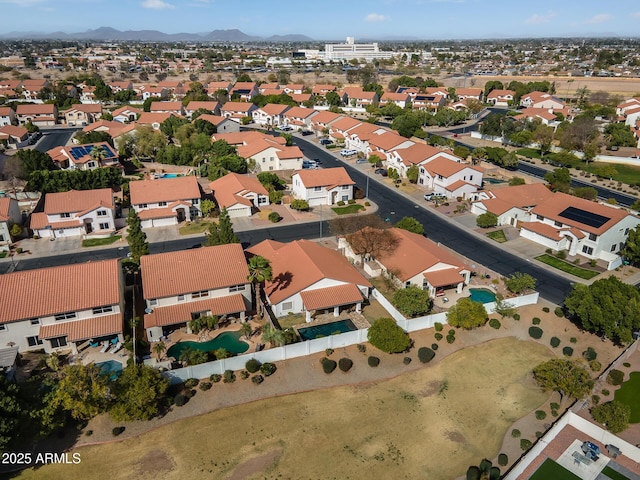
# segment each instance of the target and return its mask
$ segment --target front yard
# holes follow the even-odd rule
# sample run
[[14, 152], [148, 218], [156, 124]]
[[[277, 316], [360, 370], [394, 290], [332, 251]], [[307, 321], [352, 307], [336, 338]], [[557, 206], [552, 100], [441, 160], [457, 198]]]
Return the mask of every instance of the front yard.
[[544, 254], [534, 258], [537, 260], [562, 271], [586, 280], [588, 280], [600, 274], [599, 272], [582, 268], [548, 254]]
[[97, 246], [110, 245], [122, 239], [122, 235], [114, 235], [114, 236], [103, 238], [98, 238], [86, 239], [82, 241], [82, 247], [93, 247]]
[[212, 223], [216, 223], [212, 220], [197, 220], [184, 225], [179, 228], [180, 235], [190, 235], [194, 234], [203, 233], [207, 231]]

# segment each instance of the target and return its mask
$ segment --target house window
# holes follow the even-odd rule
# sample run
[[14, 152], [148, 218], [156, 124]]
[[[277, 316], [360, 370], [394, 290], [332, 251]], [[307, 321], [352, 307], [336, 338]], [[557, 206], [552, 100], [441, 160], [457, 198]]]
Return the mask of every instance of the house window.
[[97, 216], [107, 216], [107, 211], [105, 210], [98, 210], [97, 212]]
[[57, 321], [63, 320], [72, 319], [76, 318], [76, 312], [64, 312], [66, 313], [61, 313], [54, 316], [54, 319]]
[[614, 243], [611, 247], [610, 251], [613, 252], [616, 250], [617, 245], [615, 244]]
[[562, 227], [562, 223], [557, 221], [554, 221], [554, 225], [557, 227]]
[[322, 187], [314, 187], [314, 191], [321, 191], [322, 189]]
[[242, 284], [240, 285], [229, 286], [229, 293], [237, 292], [245, 290], [246, 284]]
[[61, 213], [60, 216], [62, 218], [70, 218], [70, 213]]
[[405, 282], [405, 287], [407, 288], [411, 286], [411, 282], [410, 281], [406, 281], [408, 282]]
[[349, 188], [349, 186], [348, 185], [344, 185], [340, 188], [342, 188], [342, 190], [348, 190]]
[[283, 311], [292, 310], [293, 306], [293, 302], [284, 302], [282, 305], [282, 307]]
[[192, 202], [193, 205], [198, 205], [200, 200], [201, 199], [193, 199]]
[[208, 290], [204, 290], [204, 291], [193, 292], [192, 294], [192, 298], [198, 298], [207, 297], [209, 296], [209, 292]]
[[0, 324], [0, 331], [6, 331], [7, 329], [7, 328], [6, 324]]
[[470, 175], [469, 180], [472, 181], [473, 181], [473, 175]]
[[4, 235], [0, 235], [0, 242], [4, 242], [5, 240]]
[[159, 207], [162, 207], [167, 206], [167, 202], [165, 201], [160, 201], [162, 202], [158, 202]]
[[149, 306], [157, 306], [158, 304], [158, 300], [156, 299], [150, 299], [149, 302]]
[[105, 313], [113, 312], [113, 306], [101, 306], [93, 309], [93, 314], [95, 315]]
[[540, 215], [536, 215], [536, 219], [540, 221], [544, 221], [545, 219], [544, 217]]
[[629, 232], [629, 228], [626, 228], [624, 233], [626, 236]]
[[38, 318], [32, 318], [30, 319], [30, 323], [33, 327], [35, 325], [39, 325], [40, 323], [40, 319]]
[[37, 336], [31, 336], [27, 337], [27, 342], [29, 347], [32, 347], [36, 346], [44, 344], [43, 343], [43, 341]]
[[597, 237], [598, 238], [596, 234], [591, 233], [590, 235], [589, 233], [589, 240], [592, 241], [597, 241]]
[[178, 302], [185, 301], [185, 297], [186, 298], [184, 294], [179, 294], [177, 298]]
[[88, 162], [87, 164], [87, 168], [92, 168], [96, 167], [96, 166], [95, 162]]
[[145, 203], [142, 204], [141, 205], [140, 203], [139, 208], [143, 209], [148, 208], [148, 205]]
[[593, 248], [585, 245], [582, 248], [582, 252], [588, 255], [591, 255], [593, 252]]
[[344, 195], [341, 197], [341, 201], [345, 202], [349, 200], [348, 195]]
[[266, 161], [267, 160], [263, 157], [262, 159], [262, 163], [265, 163]]
[[49, 340], [52, 348], [57, 348], [66, 346], [67, 344], [66, 336], [61, 336], [63, 337], [58, 337], [50, 339]]

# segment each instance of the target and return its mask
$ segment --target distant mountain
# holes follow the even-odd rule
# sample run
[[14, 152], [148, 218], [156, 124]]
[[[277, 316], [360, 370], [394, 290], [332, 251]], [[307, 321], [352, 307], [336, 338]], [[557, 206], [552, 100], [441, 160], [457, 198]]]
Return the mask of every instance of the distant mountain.
[[51, 33], [33, 32], [12, 32], [0, 35], [0, 39], [70, 40], [119, 41], [148, 41], [169, 42], [176, 41], [199, 42], [241, 42], [262, 41], [281, 42], [304, 41], [314, 41], [307, 36], [294, 34], [281, 36], [276, 35], [267, 38], [249, 35], [237, 29], [217, 30], [207, 33], [181, 33], [169, 34], [155, 30], [144, 30], [136, 31], [132, 30], [122, 31], [109, 27], [102, 27], [95, 29], [77, 33], [55, 32]]

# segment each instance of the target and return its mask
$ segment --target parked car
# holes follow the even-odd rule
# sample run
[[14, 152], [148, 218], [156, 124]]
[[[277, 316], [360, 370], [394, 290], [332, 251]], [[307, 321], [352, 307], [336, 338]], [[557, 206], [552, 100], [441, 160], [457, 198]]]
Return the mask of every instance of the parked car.
[[294, 128], [290, 126], [286, 125], [280, 128], [281, 131], [285, 132], [289, 132], [294, 130]]
[[344, 149], [340, 151], [340, 155], [345, 157], [350, 156], [357, 154], [357, 151], [352, 149]]
[[319, 143], [322, 145], [330, 145], [334, 143], [334, 142], [328, 139], [324, 138], [319, 141]]
[[316, 161], [312, 160], [303, 160], [302, 167], [304, 169], [318, 169], [319, 167], [318, 163]]
[[312, 135], [313, 133], [313, 131], [309, 130], [302, 130], [301, 133], [304, 136]]
[[376, 175], [377, 174], [380, 174], [381, 176], [386, 177], [388, 176], [388, 172], [386, 169], [382, 168], [379, 168], [375, 170]]
[[443, 199], [447, 198], [444, 195], [436, 193], [428, 193], [424, 195], [424, 199], [427, 201], [431, 201]]
[[368, 163], [368, 160], [364, 158], [359, 158], [356, 160], [356, 164], [359, 164]]

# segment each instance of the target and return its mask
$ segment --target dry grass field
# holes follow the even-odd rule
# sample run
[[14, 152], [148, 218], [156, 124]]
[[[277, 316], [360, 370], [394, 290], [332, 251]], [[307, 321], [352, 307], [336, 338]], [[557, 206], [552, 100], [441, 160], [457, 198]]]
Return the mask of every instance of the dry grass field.
[[[129, 440], [78, 449], [82, 459], [80, 465], [52, 465], [23, 472], [21, 479], [156, 479], [209, 478], [239, 480], [248, 479], [306, 479], [427, 478], [431, 480], [449, 480], [463, 474], [468, 466], [484, 457], [493, 458], [498, 452], [505, 434], [512, 423], [544, 403], [550, 397], [536, 387], [530, 374], [532, 367], [553, 357], [551, 350], [537, 343], [504, 338], [464, 349], [435, 364], [387, 381], [336, 388], [269, 399], [217, 411], [171, 424]], [[355, 359], [354, 369], [369, 369], [363, 356]], [[308, 375], [323, 375], [318, 364]], [[206, 394], [216, 395], [215, 387]], [[337, 370], [333, 375], [346, 375]]]

